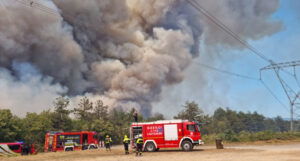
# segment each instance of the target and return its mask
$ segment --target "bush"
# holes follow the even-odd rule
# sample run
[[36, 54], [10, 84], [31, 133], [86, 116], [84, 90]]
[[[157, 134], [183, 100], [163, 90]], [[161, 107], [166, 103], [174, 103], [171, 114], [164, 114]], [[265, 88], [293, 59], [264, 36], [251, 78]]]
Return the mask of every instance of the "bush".
[[216, 139], [221, 139], [226, 142], [250, 142], [261, 141], [280, 140], [300, 140], [300, 132], [281, 132], [263, 131], [255, 133], [247, 132], [248, 131], [243, 131], [237, 134], [231, 131], [226, 131], [225, 133], [213, 134], [208, 135], [204, 135], [202, 138], [205, 143], [210, 144], [214, 144]]

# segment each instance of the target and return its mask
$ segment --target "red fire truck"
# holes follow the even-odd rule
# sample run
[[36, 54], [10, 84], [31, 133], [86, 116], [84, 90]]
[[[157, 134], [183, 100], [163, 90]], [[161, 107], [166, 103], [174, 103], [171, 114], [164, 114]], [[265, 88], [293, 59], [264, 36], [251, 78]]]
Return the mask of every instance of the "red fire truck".
[[30, 144], [25, 144], [22, 142], [16, 142], [12, 143], [0, 143], [0, 154], [2, 154], [11, 155], [15, 153], [25, 155], [32, 154], [36, 154], [36, 150], [35, 149], [34, 144], [28, 145]]
[[185, 151], [191, 151], [195, 145], [203, 144], [201, 137], [200, 131], [199, 127], [197, 123], [184, 120], [165, 120], [161, 121], [150, 122], [140, 123], [132, 123], [131, 126], [130, 134], [132, 141], [132, 146], [134, 146], [134, 139], [138, 137], [138, 136], [142, 136], [144, 141], [144, 150], [152, 152], [160, 149], [161, 148], [181, 148]]
[[71, 151], [80, 150], [93, 149], [97, 149], [98, 147], [98, 142], [97, 133], [95, 132], [83, 131], [81, 132], [48, 132], [45, 136], [45, 140], [44, 151], [46, 152], [53, 151], [51, 152], [62, 151]]

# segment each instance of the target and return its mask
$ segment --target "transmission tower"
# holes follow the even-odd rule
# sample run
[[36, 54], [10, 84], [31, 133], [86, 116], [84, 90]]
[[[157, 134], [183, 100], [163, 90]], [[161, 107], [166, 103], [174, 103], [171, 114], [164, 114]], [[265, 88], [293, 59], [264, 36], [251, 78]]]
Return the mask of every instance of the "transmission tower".
[[[295, 115], [297, 118], [296, 111], [298, 109], [300, 109], [300, 89], [299, 91], [295, 91], [283, 78], [282, 79], [281, 72], [284, 72], [288, 74], [294, 78], [298, 87], [300, 87], [300, 83], [297, 76], [296, 72], [296, 68], [300, 66], [300, 61], [293, 61], [289, 62], [277, 63], [272, 63], [272, 64], [260, 69], [261, 72], [267, 70], [273, 70], [275, 73], [289, 101], [290, 109], [290, 131], [294, 131], [295, 127], [294, 122]], [[288, 68], [286, 69], [291, 69], [294, 71], [291, 73], [289, 72], [284, 69]]]

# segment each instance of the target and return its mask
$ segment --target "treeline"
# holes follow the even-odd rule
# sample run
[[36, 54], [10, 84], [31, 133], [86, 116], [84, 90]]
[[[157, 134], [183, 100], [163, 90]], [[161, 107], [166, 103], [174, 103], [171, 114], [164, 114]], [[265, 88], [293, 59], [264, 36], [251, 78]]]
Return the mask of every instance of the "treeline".
[[290, 126], [289, 121], [284, 120], [282, 117], [278, 116], [275, 118], [268, 118], [256, 112], [250, 113], [252, 112], [240, 112], [234, 111], [228, 108], [225, 109], [221, 108], [216, 109], [212, 116], [203, 114], [204, 113], [195, 102], [187, 102], [184, 106], [184, 110], [182, 111], [176, 116], [173, 118], [185, 119], [197, 121], [202, 125], [202, 133], [207, 134], [217, 134], [226, 132], [231, 133], [239, 133], [243, 131], [253, 132], [266, 131], [282, 132], [289, 131]]
[[220, 138], [226, 141], [234, 142], [238, 142], [266, 140], [278, 139], [279, 140], [300, 139], [300, 135], [299, 131], [300, 127], [300, 121], [295, 121], [295, 128], [298, 132], [289, 132], [290, 126], [290, 122], [286, 120], [279, 116], [272, 118], [268, 118], [256, 112], [250, 113], [252, 112], [240, 112], [234, 111], [228, 108], [224, 109], [223, 108], [219, 108], [215, 110], [212, 116], [203, 114], [204, 113], [195, 102], [187, 102], [184, 106], [184, 110], [182, 111], [176, 116], [173, 118], [182, 119], [186, 119], [200, 122], [202, 135], [203, 135], [206, 142], [213, 142], [215, 138]]
[[[124, 135], [129, 133], [129, 126], [133, 119], [134, 109], [128, 112], [117, 110], [108, 111], [108, 106], [104, 105], [102, 101], [91, 102], [87, 97], [83, 97], [77, 107], [71, 110], [68, 108], [70, 102], [68, 98], [60, 97], [54, 101], [53, 109], [45, 111], [39, 114], [35, 113], [27, 113], [25, 117], [21, 118], [13, 115], [10, 110], [6, 109], [0, 110], [0, 142], [8, 142], [23, 141], [36, 144], [41, 151], [43, 147], [45, 134], [49, 131], [97, 131], [100, 139], [101, 136], [110, 135], [115, 143], [120, 143]], [[139, 116], [139, 120], [149, 121], [161, 119], [164, 119], [161, 114], [159, 114], [144, 120], [142, 116]]]
[[[70, 102], [68, 98], [60, 97], [54, 101], [53, 108], [39, 114], [35, 113], [27, 113], [23, 119], [12, 114], [10, 110], [4, 109], [0, 110], [0, 142], [6, 142], [23, 141], [36, 144], [41, 150], [43, 146], [45, 133], [49, 131], [95, 131], [99, 133], [99, 137], [107, 135], [107, 134], [111, 136], [115, 144], [121, 143], [122, 138], [126, 133], [128, 136], [130, 123], [133, 122], [134, 109], [129, 111], [115, 110], [108, 111], [108, 106], [104, 105], [101, 100], [94, 102], [90, 101], [87, 97], [83, 97], [77, 107], [71, 110], [68, 108]], [[289, 122], [280, 117], [272, 118], [267, 118], [255, 112], [251, 113], [238, 112], [228, 109], [218, 108], [212, 116], [204, 114], [204, 113], [195, 102], [187, 102], [184, 106], [184, 110], [174, 117], [176, 119], [184, 119], [198, 121], [201, 125], [202, 135], [221, 136], [230, 140], [231, 136], [246, 132], [250, 134], [262, 131], [281, 132], [285, 132], [289, 130]], [[144, 118], [139, 114], [139, 121], [148, 121], [163, 120], [164, 116], [161, 114], [156, 114], [152, 117]]]

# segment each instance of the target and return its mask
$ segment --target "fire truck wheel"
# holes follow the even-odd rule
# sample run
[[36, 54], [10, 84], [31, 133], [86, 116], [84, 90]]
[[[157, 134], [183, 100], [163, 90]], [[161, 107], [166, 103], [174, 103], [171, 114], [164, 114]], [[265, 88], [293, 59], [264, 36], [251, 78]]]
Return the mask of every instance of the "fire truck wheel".
[[157, 149], [156, 148], [153, 142], [148, 142], [145, 147], [145, 150], [148, 152], [153, 152]]
[[73, 148], [69, 147], [70, 148], [66, 148], [65, 151], [73, 151]]
[[187, 141], [183, 141], [181, 145], [183, 151], [191, 151], [193, 148], [193, 146], [191, 142], [186, 140]]
[[82, 150], [87, 150], [88, 149], [88, 145], [84, 145], [83, 147], [82, 145]]
[[91, 149], [96, 149], [98, 148], [94, 145], [92, 145], [88, 148]]

